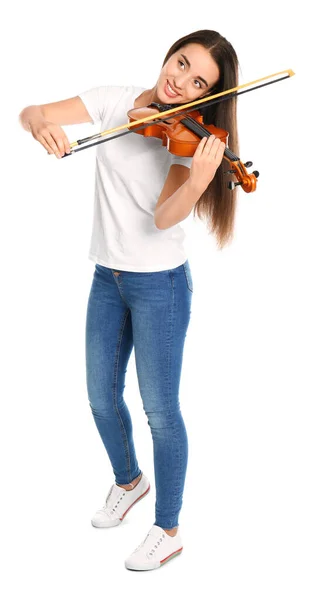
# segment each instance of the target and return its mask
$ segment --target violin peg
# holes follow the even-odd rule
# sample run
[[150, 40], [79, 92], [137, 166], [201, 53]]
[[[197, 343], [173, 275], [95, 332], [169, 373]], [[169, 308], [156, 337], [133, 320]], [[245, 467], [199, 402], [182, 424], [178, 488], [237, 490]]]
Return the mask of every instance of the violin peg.
[[241, 185], [243, 184], [240, 182], [231, 182], [233, 181], [227, 183], [227, 185], [228, 189], [233, 190], [236, 186]]
[[250, 161], [246, 161], [248, 162], [244, 163], [244, 165], [246, 168], [250, 168], [253, 164], [254, 163]]

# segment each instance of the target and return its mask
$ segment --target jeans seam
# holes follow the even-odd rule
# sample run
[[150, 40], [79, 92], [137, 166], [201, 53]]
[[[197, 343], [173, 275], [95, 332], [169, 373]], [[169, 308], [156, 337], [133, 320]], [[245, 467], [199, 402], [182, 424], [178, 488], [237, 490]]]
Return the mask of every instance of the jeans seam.
[[[172, 385], [171, 368], [172, 357], [171, 355], [173, 347], [173, 341], [174, 323], [174, 317], [176, 305], [176, 279], [171, 272], [172, 292], [172, 298], [171, 311], [169, 311], [169, 326], [168, 331], [170, 331], [167, 341], [168, 345], [167, 360], [167, 372], [169, 377], [168, 382], [168, 390], [167, 407], [168, 415], [172, 417], [172, 412], [169, 399], [172, 397], [172, 393], [171, 386]], [[173, 420], [174, 437], [176, 438], [176, 447], [179, 448], [179, 456], [177, 456], [179, 467], [177, 471], [177, 478], [175, 486], [175, 489], [178, 489], [179, 485], [179, 476], [182, 467], [181, 462], [180, 442], [178, 437], [178, 433], [176, 425]], [[176, 526], [172, 524], [175, 519], [175, 514], [173, 511], [173, 504], [170, 508], [171, 516], [171, 522], [172, 523], [168, 524], [169, 528]], [[177, 509], [176, 514], [177, 516]]]
[[119, 420], [121, 426], [121, 430], [124, 443], [124, 447], [125, 451], [129, 481], [131, 481], [130, 456], [129, 445], [124, 424], [121, 418], [117, 403], [117, 396], [118, 370], [120, 349], [126, 322], [130, 311], [127, 310], [124, 317], [122, 327], [120, 331], [120, 335], [118, 341], [115, 357], [115, 365], [114, 369], [115, 375], [114, 374], [113, 395], [113, 405]]

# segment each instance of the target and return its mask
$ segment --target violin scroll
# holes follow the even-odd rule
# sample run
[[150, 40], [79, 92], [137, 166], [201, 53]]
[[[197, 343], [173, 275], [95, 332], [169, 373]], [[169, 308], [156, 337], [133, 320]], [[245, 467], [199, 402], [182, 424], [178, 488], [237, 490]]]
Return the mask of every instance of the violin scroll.
[[250, 174], [247, 172], [246, 167], [250, 167], [253, 163], [250, 161], [243, 163], [239, 160], [235, 161], [230, 160], [226, 155], [225, 157], [230, 163], [233, 168], [223, 173], [226, 174], [236, 174], [237, 182], [230, 181], [227, 184], [228, 189], [233, 190], [236, 186], [241, 185], [243, 190], [248, 193], [256, 190], [257, 180], [259, 176], [259, 172], [255, 170]]

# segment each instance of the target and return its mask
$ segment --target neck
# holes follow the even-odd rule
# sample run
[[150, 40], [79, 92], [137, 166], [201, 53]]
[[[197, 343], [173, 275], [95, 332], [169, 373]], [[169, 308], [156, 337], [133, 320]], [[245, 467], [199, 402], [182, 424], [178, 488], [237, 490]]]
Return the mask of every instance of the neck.
[[160, 103], [160, 99], [158, 97], [156, 93], [157, 86], [154, 87], [154, 88], [145, 91], [146, 97], [146, 105], [147, 105], [153, 102], [157, 102]]

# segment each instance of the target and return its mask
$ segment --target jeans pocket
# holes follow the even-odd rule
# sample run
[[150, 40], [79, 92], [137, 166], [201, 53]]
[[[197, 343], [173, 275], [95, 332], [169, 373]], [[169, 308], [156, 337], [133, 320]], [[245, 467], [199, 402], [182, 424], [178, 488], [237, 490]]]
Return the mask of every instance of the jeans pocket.
[[183, 267], [186, 279], [187, 286], [190, 291], [193, 292], [193, 283], [191, 271], [188, 260], [182, 265]]

